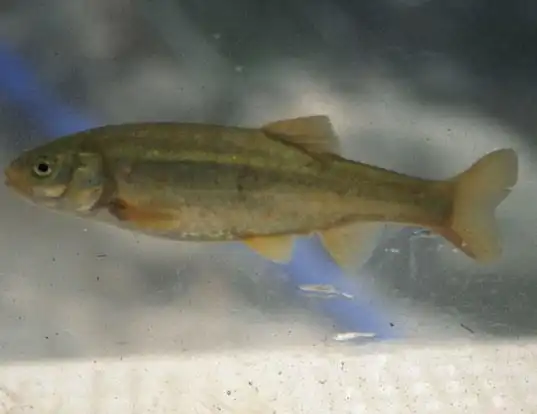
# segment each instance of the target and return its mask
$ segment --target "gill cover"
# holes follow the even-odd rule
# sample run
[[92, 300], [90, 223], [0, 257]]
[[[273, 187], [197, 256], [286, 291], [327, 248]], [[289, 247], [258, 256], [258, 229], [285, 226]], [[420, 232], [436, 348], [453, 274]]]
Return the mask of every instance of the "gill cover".
[[103, 163], [102, 158], [99, 154], [88, 152], [83, 152], [74, 154], [73, 159], [74, 167], [71, 172], [71, 178], [57, 206], [58, 209], [81, 213], [85, 213], [89, 212], [102, 196], [104, 188]]

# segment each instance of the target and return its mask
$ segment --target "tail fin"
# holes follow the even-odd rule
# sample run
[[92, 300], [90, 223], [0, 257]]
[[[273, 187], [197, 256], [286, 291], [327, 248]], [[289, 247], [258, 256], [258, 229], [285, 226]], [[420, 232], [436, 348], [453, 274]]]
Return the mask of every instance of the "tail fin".
[[508, 195], [518, 179], [518, 160], [516, 152], [511, 149], [500, 149], [486, 155], [475, 163], [468, 169], [454, 178], [455, 184], [453, 211], [450, 223], [450, 230], [445, 231], [447, 238], [468, 255], [481, 262], [490, 262], [498, 258], [501, 254], [502, 250], [499, 232], [494, 214], [496, 208]]

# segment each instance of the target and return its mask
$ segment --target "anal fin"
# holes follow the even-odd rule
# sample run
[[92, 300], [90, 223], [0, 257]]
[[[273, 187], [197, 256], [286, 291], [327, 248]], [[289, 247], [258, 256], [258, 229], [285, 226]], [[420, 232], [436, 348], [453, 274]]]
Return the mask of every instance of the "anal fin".
[[371, 257], [374, 250], [380, 240], [381, 233], [385, 227], [384, 223], [359, 222], [333, 228], [318, 233], [320, 237], [323, 245], [333, 259], [341, 268], [346, 269], [350, 267], [361, 267]]
[[242, 240], [243, 243], [263, 257], [272, 261], [279, 263], [286, 263], [291, 260], [294, 244], [294, 236], [270, 236], [249, 238]]

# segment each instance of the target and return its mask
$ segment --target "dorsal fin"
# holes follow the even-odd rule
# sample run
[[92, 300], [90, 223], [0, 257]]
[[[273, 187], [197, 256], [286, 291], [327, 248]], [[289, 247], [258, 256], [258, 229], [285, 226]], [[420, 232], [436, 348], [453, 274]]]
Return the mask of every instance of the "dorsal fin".
[[313, 115], [315, 116], [301, 117], [276, 121], [262, 126], [261, 130], [269, 134], [273, 134], [288, 141], [301, 146], [310, 151], [320, 153], [340, 154], [340, 143], [338, 138], [333, 129], [330, 119], [324, 115]]

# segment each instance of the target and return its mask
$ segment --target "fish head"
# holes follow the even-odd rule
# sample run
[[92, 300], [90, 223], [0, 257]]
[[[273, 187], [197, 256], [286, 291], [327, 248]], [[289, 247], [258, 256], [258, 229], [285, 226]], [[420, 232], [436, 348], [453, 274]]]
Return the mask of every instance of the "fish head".
[[66, 190], [72, 175], [72, 163], [73, 155], [68, 152], [63, 153], [59, 152], [54, 152], [30, 150], [23, 153], [13, 160], [11, 162], [4, 171], [5, 175], [5, 184], [19, 194], [37, 203], [41, 202], [45, 202], [59, 198], [64, 194]]
[[31, 150], [27, 150], [11, 161], [4, 171], [5, 175], [5, 184], [29, 202], [56, 210], [89, 211], [99, 199], [103, 191], [102, 164], [101, 157], [96, 153], [81, 152], [77, 146], [71, 145], [57, 145], [57, 141]]

